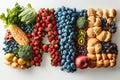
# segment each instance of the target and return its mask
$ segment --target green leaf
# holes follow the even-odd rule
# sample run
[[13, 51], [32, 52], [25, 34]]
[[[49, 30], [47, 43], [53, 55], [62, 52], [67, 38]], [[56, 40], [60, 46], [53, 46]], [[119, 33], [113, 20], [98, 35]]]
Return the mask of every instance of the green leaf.
[[6, 22], [6, 18], [4, 13], [3, 12], [0, 16], [0, 18], [5, 24]]
[[14, 55], [17, 55], [19, 50], [19, 48], [18, 48], [13, 51]]
[[29, 3], [27, 4], [28, 8], [32, 8], [31, 4]]

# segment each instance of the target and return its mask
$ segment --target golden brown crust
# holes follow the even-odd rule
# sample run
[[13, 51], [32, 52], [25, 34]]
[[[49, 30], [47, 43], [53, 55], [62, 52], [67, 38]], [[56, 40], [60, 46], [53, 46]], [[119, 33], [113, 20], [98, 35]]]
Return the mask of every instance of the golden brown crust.
[[91, 27], [93, 28], [88, 28], [87, 33], [88, 37], [93, 38], [94, 38], [102, 32], [102, 28], [100, 27]]
[[108, 18], [107, 21], [108, 25], [109, 24], [112, 22], [112, 18]]
[[106, 20], [109, 16], [109, 11], [107, 9], [103, 9], [103, 18], [106, 18]]
[[109, 53], [108, 52], [107, 56], [109, 60], [111, 60], [113, 56], [113, 54]]
[[89, 21], [88, 23], [88, 27], [94, 27], [94, 23], [93, 23]]
[[96, 66], [96, 61], [91, 61], [93, 60], [89, 61], [89, 67], [91, 68], [95, 68]]
[[103, 11], [101, 9], [97, 9], [96, 12], [96, 14], [100, 17], [104, 16], [103, 15]]
[[103, 60], [103, 65], [105, 68], [109, 66], [110, 65], [110, 61], [108, 60]]
[[107, 60], [108, 58], [106, 53], [102, 53], [102, 58], [103, 60]]
[[102, 46], [99, 42], [99, 40], [95, 38], [90, 38], [88, 41], [87, 47], [88, 53], [92, 54], [96, 53], [97, 54], [101, 52]]
[[89, 8], [87, 11], [87, 16], [95, 15], [96, 13], [96, 12], [93, 8]]
[[88, 41], [87, 47], [88, 46], [93, 46], [97, 43], [99, 43], [99, 40], [95, 38], [90, 38]]
[[107, 42], [111, 40], [112, 36], [112, 34], [108, 31], [103, 31], [97, 36], [96, 37], [98, 40]]
[[103, 60], [98, 60], [100, 61], [97, 61], [96, 67], [99, 68], [103, 66]]
[[102, 47], [101, 43], [97, 43], [95, 46], [95, 53], [97, 54], [101, 52], [102, 48]]
[[90, 60], [96, 60], [96, 55], [94, 54], [89, 54], [88, 52], [87, 56], [89, 59]]
[[88, 28], [87, 33], [88, 37], [93, 38], [97, 37], [96, 36], [93, 30], [93, 28]]
[[109, 17], [116, 17], [117, 14], [115, 9], [110, 9], [109, 12]]
[[94, 26], [101, 26], [101, 22], [102, 23], [100, 19], [101, 18], [96, 18], [96, 20], [94, 24]]
[[96, 54], [97, 61], [102, 60], [102, 55], [100, 54]]

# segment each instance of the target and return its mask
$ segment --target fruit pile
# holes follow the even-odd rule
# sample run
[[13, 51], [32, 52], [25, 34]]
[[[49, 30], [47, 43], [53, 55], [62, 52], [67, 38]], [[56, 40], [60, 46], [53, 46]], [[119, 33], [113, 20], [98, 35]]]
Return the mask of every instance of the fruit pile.
[[[87, 9], [85, 9], [78, 11], [74, 7], [73, 9], [66, 7], [61, 7], [56, 10], [52, 9], [49, 9], [41, 8], [37, 13], [34, 8], [32, 8], [31, 4], [28, 4], [27, 7], [21, 6], [17, 3], [16, 3], [14, 8], [10, 9], [7, 9], [7, 14], [6, 16], [3, 12], [0, 16], [0, 19], [4, 21], [6, 30], [5, 39], [4, 43], [5, 45], [3, 49], [5, 53], [5, 64], [11, 66], [15, 68], [27, 69], [33, 66], [40, 66], [42, 61], [42, 57], [45, 53], [49, 53], [51, 58], [51, 65], [54, 66], [61, 66], [61, 70], [63, 71], [70, 72], [74, 72], [78, 69], [76, 68], [83, 69], [88, 68], [88, 67], [92, 68], [99, 67], [97, 68], [104, 67], [109, 67], [107, 66], [114, 67], [116, 64], [116, 60], [118, 52], [116, 44], [111, 42], [112, 34], [115, 33], [117, 28], [115, 23], [116, 21], [116, 15], [117, 13], [115, 9], [109, 9], [111, 10], [103, 9], [105, 10], [99, 9], [96, 10], [92, 8], [85, 10]], [[46, 35], [49, 43], [44, 43], [43, 41]]]

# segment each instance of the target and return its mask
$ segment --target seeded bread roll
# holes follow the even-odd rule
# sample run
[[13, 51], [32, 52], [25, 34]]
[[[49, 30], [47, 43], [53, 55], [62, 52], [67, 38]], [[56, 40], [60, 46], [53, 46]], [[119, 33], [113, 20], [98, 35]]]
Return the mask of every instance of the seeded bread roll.
[[96, 38], [101, 41], [107, 42], [111, 40], [112, 36], [112, 34], [108, 31], [102, 31]]

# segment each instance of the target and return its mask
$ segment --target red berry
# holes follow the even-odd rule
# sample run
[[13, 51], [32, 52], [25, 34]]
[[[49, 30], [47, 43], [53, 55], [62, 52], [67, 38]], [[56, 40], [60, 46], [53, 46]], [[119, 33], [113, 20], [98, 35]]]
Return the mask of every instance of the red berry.
[[59, 47], [56, 43], [56, 45], [54, 45], [55, 49], [59, 49]]
[[52, 50], [52, 48], [48, 48], [48, 52], [51, 52]]
[[43, 56], [40, 54], [38, 54], [38, 57], [41, 58]]
[[32, 36], [36, 36], [36, 33], [34, 32], [32, 32]]
[[48, 34], [48, 36], [51, 36], [52, 34], [53, 33], [49, 31]]
[[55, 40], [52, 40], [51, 43], [53, 46], [55, 44]]
[[45, 23], [42, 23], [42, 27], [45, 27]]
[[54, 58], [55, 56], [55, 54], [51, 54], [53, 55], [50, 57]]
[[39, 58], [38, 57], [34, 57], [34, 61], [37, 62]]
[[58, 32], [56, 31], [54, 31], [54, 35], [57, 36], [58, 36]]
[[39, 40], [39, 36], [37, 36], [33, 38], [36, 40]]
[[54, 38], [50, 37], [47, 39], [51, 42], [53, 39]]
[[44, 51], [47, 51], [48, 47], [47, 45], [43, 45], [43, 47], [42, 47]]
[[53, 28], [53, 31], [57, 31], [57, 27], [55, 25]]
[[59, 67], [61, 65], [59, 61], [57, 64]]
[[35, 50], [35, 54], [38, 55], [40, 53], [39, 50]]
[[51, 28], [46, 28], [46, 30], [47, 32], [51, 31]]
[[32, 38], [32, 35], [30, 34], [27, 35], [28, 38]]
[[40, 66], [40, 64], [41, 63], [37, 62], [36, 61], [35, 66]]
[[55, 19], [54, 21], [53, 19], [52, 24], [55, 25], [56, 23]]
[[43, 32], [42, 31], [45, 29], [43, 27], [39, 27], [39, 31]]
[[34, 65], [34, 61], [32, 61], [34, 60], [30, 61], [30, 65]]
[[59, 52], [55, 52], [55, 55], [59, 55]]
[[36, 50], [38, 48], [35, 46], [33, 46], [33, 50]]
[[54, 27], [53, 26], [53, 24], [49, 23], [48, 26], [50, 28]]

